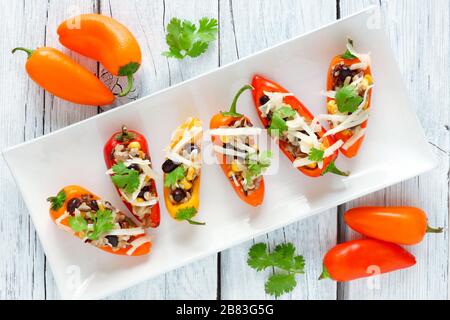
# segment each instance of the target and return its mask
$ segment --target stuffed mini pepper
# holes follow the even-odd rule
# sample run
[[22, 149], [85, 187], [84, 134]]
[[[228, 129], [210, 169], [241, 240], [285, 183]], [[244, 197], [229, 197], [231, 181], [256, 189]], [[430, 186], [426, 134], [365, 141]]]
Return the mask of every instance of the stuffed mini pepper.
[[342, 172], [335, 166], [334, 162], [338, 155], [338, 149], [342, 146], [343, 140], [335, 141], [332, 136], [325, 136], [326, 130], [320, 125], [318, 121], [304, 105], [295, 97], [280, 85], [272, 81], [257, 75], [253, 79], [252, 84], [254, 88], [253, 93], [254, 102], [259, 116], [263, 124], [269, 131], [270, 135], [279, 139], [279, 146], [282, 151], [297, 168], [304, 174], [310, 177], [318, 177], [329, 172], [340, 175], [348, 175], [348, 173]]
[[76, 186], [68, 186], [60, 190], [57, 195], [46, 199], [51, 203], [50, 210], [50, 216], [57, 226], [81, 239], [81, 240], [109, 253], [120, 255], [138, 256], [148, 254], [151, 247], [151, 240], [145, 233], [144, 229], [138, 226], [123, 213], [114, 207], [107, 201], [102, 200], [97, 196], [82, 187]]
[[106, 165], [108, 169], [107, 174], [111, 175], [111, 179], [115, 186], [125, 205], [141, 224], [144, 228], [151, 227], [158, 227], [160, 222], [160, 211], [155, 181], [156, 176], [152, 169], [151, 161], [146, 140], [144, 136], [136, 131], [128, 130], [124, 125], [121, 131], [114, 133], [104, 146], [104, 157]]
[[200, 182], [202, 161], [201, 154], [201, 144], [203, 131], [200, 120], [195, 118], [189, 118], [185, 123], [178, 127], [172, 136], [170, 144], [166, 149], [166, 159], [162, 166], [164, 174], [164, 198], [167, 209], [172, 218], [178, 221], [186, 221], [191, 224], [198, 225], [204, 225], [204, 223], [192, 220], [198, 212], [199, 204]]
[[236, 113], [236, 106], [238, 98], [244, 91], [254, 89], [250, 86], [246, 85], [239, 90], [234, 99], [229, 111], [219, 113], [213, 116], [210, 122], [210, 132], [215, 151], [218, 161], [221, 166], [223, 171], [237, 194], [243, 201], [253, 206], [258, 206], [263, 202], [264, 194], [264, 184], [263, 173], [270, 165], [271, 153], [268, 151], [264, 152], [260, 152], [257, 142], [257, 137], [262, 131], [258, 128], [254, 128], [249, 118], [242, 114]]
[[347, 46], [347, 50], [344, 54], [334, 57], [330, 64], [327, 77], [327, 111], [328, 115], [322, 115], [318, 118], [329, 121], [331, 128], [325, 135], [333, 135], [344, 143], [340, 148], [341, 153], [350, 158], [356, 156], [360, 148], [365, 136], [371, 100], [371, 90], [373, 83], [370, 66], [370, 59], [368, 55], [357, 53], [353, 47], [353, 42], [349, 40]]

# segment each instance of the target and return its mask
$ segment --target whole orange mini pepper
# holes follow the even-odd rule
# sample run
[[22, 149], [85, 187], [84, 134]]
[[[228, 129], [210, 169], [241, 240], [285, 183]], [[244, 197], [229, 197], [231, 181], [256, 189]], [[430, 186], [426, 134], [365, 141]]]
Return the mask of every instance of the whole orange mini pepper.
[[66, 47], [83, 55], [99, 61], [111, 74], [118, 76], [127, 76], [128, 80], [127, 86], [118, 96], [125, 96], [130, 92], [133, 82], [133, 74], [139, 69], [141, 62], [141, 51], [138, 42], [128, 29], [122, 24], [116, 20], [107, 16], [96, 14], [84, 14], [68, 19], [61, 23], [57, 31], [59, 37], [59, 41]]
[[389, 242], [405, 245], [413, 245], [422, 241], [426, 233], [440, 233], [444, 230], [441, 228], [433, 228], [428, 226], [426, 213], [421, 209], [413, 207], [360, 207], [351, 209], [344, 214], [344, 218], [347, 225], [354, 230], [369, 237]]
[[29, 55], [26, 64], [26, 70], [32, 80], [49, 92], [65, 100], [80, 104], [98, 106], [111, 104], [114, 100], [114, 96], [102, 82], [88, 70], [60, 51], [56, 49], [48, 47], [42, 47], [35, 50], [31, 50], [26, 48], [18, 47], [11, 52], [24, 51]]

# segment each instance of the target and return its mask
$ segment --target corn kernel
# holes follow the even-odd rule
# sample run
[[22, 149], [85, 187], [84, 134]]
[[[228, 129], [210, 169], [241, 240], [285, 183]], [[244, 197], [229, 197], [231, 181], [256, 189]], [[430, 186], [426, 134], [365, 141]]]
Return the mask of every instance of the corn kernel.
[[227, 136], [220, 136], [220, 140], [224, 143], [228, 143], [229, 141], [229, 137]]
[[231, 165], [231, 168], [233, 172], [240, 172], [242, 171], [237, 165], [234, 161]]
[[136, 200], [138, 202], [144, 202], [144, 199], [140, 198], [139, 196]]
[[370, 74], [366, 74], [364, 78], [366, 80], [367, 80], [368, 85], [372, 85], [373, 83], [373, 79], [371, 75]]
[[346, 129], [344, 130], [340, 133], [346, 136], [350, 136], [352, 135], [352, 131], [350, 129]]
[[185, 179], [184, 179], [180, 182], [180, 186], [185, 190], [190, 190], [192, 188], [192, 184]]
[[229, 171], [227, 174], [227, 175], [230, 179], [234, 174], [234, 172], [233, 171]]
[[101, 209], [101, 211], [105, 209], [102, 203], [98, 201], [97, 202], [99, 209], [100, 211]]
[[315, 169], [317, 167], [317, 163], [315, 162], [308, 164], [307, 167], [313, 169]]
[[327, 109], [328, 113], [332, 114], [336, 114], [338, 112], [338, 108], [335, 100], [333, 99], [334, 100], [330, 100], [327, 104]]
[[139, 142], [135, 141], [134, 141], [130, 143], [129, 142], [128, 147], [131, 149], [135, 149], [133, 148], [140, 150], [141, 148], [141, 146]]
[[189, 167], [186, 177], [186, 178], [188, 181], [192, 181], [194, 177], [195, 171], [195, 169], [191, 167]]

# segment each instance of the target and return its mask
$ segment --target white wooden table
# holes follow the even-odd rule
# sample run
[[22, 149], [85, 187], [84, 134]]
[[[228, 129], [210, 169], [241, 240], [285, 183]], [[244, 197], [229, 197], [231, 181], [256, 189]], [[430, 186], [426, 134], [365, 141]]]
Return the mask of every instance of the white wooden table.
[[[328, 211], [141, 284], [111, 297], [117, 299], [266, 299], [263, 286], [267, 274], [257, 273], [246, 266], [246, 255], [249, 247], [256, 241], [265, 241], [271, 246], [284, 241], [292, 241], [307, 260], [306, 275], [299, 278], [299, 284], [293, 293], [281, 297], [288, 299], [448, 299], [449, 244], [447, 231], [441, 235], [428, 236], [424, 242], [410, 249], [416, 255], [418, 262], [414, 268], [382, 276], [372, 289], [364, 279], [340, 285], [330, 281], [317, 281], [324, 253], [335, 244], [356, 236], [342, 223], [341, 215], [347, 208], [357, 205], [413, 205], [421, 207], [428, 212], [431, 225], [448, 227], [449, 185], [450, 25], [450, 1], [446, 0], [336, 0], [94, 0], [90, 1], [64, 0], [0, 0], [0, 89], [0, 116], [1, 124], [0, 149], [26, 141], [94, 115], [105, 110], [72, 105], [46, 93], [29, 80], [24, 70], [25, 56], [11, 56], [9, 49], [18, 46], [36, 47], [46, 45], [60, 48], [56, 35], [56, 26], [65, 18], [79, 13], [96, 12], [111, 16], [125, 23], [137, 37], [143, 51], [143, 65], [136, 77], [137, 89], [133, 96], [143, 96], [187, 79], [348, 15], [372, 4], [381, 6], [382, 16], [413, 104], [429, 140], [440, 160], [439, 168], [430, 173]], [[5, 164], [0, 161], [0, 299], [55, 299], [59, 296], [45, 257], [21, 197]], [[166, 49], [164, 37], [165, 27], [173, 16], [197, 20], [203, 16], [214, 17], [220, 20], [219, 39], [206, 54], [195, 61], [168, 60], [160, 54]], [[111, 86], [117, 85], [97, 63], [71, 54], [101, 77]], [[116, 104], [127, 103], [127, 98]]]

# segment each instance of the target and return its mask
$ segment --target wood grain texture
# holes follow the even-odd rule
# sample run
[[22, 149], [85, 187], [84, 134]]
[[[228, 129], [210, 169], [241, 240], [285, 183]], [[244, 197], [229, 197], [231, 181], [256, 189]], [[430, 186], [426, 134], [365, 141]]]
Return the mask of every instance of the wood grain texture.
[[[118, 99], [112, 108], [172, 85], [332, 21], [338, 16], [345, 16], [372, 4], [380, 5], [390, 40], [412, 101], [411, 105], [417, 113], [429, 140], [440, 160], [439, 168], [431, 173], [386, 189], [340, 207], [339, 212], [357, 205], [415, 205], [423, 208], [429, 213], [431, 225], [448, 227], [449, 199], [449, 167], [450, 135], [449, 131], [450, 77], [447, 72], [450, 68], [449, 44], [450, 4], [447, 0], [337, 0], [127, 0], [94, 0], [90, 1], [60, 0], [8, 1], [0, 1], [0, 26], [5, 35], [0, 40], [0, 84], [3, 91], [0, 97], [0, 118], [2, 122], [1, 149], [36, 137], [92, 116], [105, 109], [84, 107], [65, 102], [46, 93], [30, 80], [24, 71], [25, 57], [18, 53], [13, 57], [8, 50], [19, 45], [34, 47], [48, 45], [62, 49], [96, 74], [117, 93], [123, 85], [123, 79], [114, 78], [96, 62], [69, 52], [60, 46], [56, 33], [56, 26], [65, 18], [84, 12], [100, 12], [124, 22], [137, 37], [143, 52], [143, 65], [135, 76], [136, 88], [129, 97]], [[416, 255], [418, 262], [415, 268], [383, 276], [371, 290], [365, 280], [344, 284], [317, 281], [323, 255], [338, 239], [342, 241], [357, 237], [337, 219], [336, 208], [274, 232], [139, 285], [110, 297], [117, 299], [270, 299], [264, 292], [264, 282], [271, 272], [258, 273], [246, 266], [248, 248], [255, 242], [264, 241], [272, 248], [281, 242], [293, 242], [306, 260], [306, 275], [298, 276], [299, 284], [293, 293], [280, 297], [284, 299], [448, 299], [448, 233], [428, 236], [420, 245], [408, 249]], [[19, 193], [4, 161], [0, 161], [0, 264], [0, 299], [58, 299], [59, 295], [38, 239]], [[160, 56], [165, 49], [165, 27], [173, 16], [195, 20], [203, 16], [220, 18], [219, 41], [213, 44], [207, 53], [196, 60], [177, 61]]]
[[[272, 299], [273, 297], [266, 295], [264, 289], [264, 282], [273, 271], [259, 272], [249, 268], [246, 263], [248, 250], [255, 242], [265, 242], [271, 250], [278, 244], [285, 242], [293, 242], [297, 248], [299, 254], [303, 254], [306, 260], [305, 275], [297, 276], [298, 286], [291, 294], [282, 295], [281, 299], [336, 299], [336, 284], [332, 282], [320, 282], [316, 280], [321, 272], [321, 260], [326, 250], [336, 243], [337, 235], [337, 227], [336, 210], [330, 210], [317, 216], [307, 219], [225, 251], [221, 255], [221, 299]], [[220, 0], [220, 63], [224, 64], [271, 46], [319, 26], [333, 21], [336, 17], [336, 7], [329, 1], [238, 1]]]
[[[444, 36], [441, 32], [450, 28], [450, 3], [446, 1], [415, 1], [381, 1], [382, 16], [387, 27], [388, 35], [411, 98], [411, 106], [416, 112], [424, 128], [431, 145], [440, 160], [439, 167], [429, 174], [407, 181], [349, 203], [342, 207], [340, 211], [359, 205], [408, 205], [421, 207], [428, 213], [430, 225], [446, 227], [445, 234], [427, 236], [421, 244], [406, 248], [417, 257], [417, 265], [410, 269], [381, 276], [375, 283], [362, 280], [340, 285], [339, 290], [339, 298], [346, 299], [448, 299], [448, 222], [449, 204], [448, 200], [449, 166], [449, 107], [449, 98], [450, 76], [442, 70], [449, 70], [450, 59], [449, 52], [449, 35]], [[345, 16], [377, 1], [352, 1], [346, 0], [340, 2], [341, 14]], [[346, 240], [360, 237], [346, 228], [341, 220], [341, 237]]]

